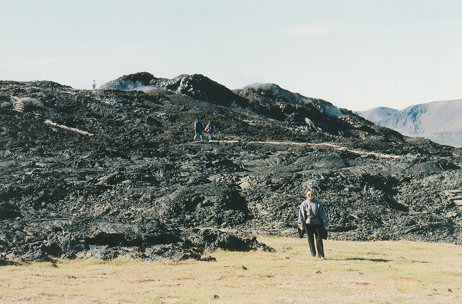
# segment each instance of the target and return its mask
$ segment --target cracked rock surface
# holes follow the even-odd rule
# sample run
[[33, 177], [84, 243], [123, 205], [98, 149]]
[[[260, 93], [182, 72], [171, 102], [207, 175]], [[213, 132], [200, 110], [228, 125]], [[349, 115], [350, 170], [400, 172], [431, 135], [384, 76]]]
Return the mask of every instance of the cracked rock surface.
[[[460, 150], [419, 139], [410, 140], [391, 130], [376, 126], [345, 109], [340, 109], [342, 115], [332, 115], [334, 106], [325, 101], [288, 94], [278, 95], [274, 87], [250, 88], [233, 92], [202, 75], [170, 80], [135, 74], [128, 76], [133, 81], [168, 83], [171, 89], [130, 90], [121, 90], [108, 85], [106, 90], [78, 90], [49, 81], [25, 82], [0, 81], [0, 246], [0, 260], [45, 260], [51, 258], [97, 257], [104, 259], [127, 256], [149, 260], [201, 258], [205, 252], [221, 248], [227, 250], [272, 250], [252, 237], [257, 234], [296, 236], [297, 208], [307, 187], [313, 188], [324, 203], [330, 220], [329, 238], [343, 240], [395, 240], [400, 239], [462, 243], [462, 159]], [[194, 118], [214, 121], [217, 128], [214, 141], [192, 142]], [[188, 89], [176, 90], [176, 84]]]

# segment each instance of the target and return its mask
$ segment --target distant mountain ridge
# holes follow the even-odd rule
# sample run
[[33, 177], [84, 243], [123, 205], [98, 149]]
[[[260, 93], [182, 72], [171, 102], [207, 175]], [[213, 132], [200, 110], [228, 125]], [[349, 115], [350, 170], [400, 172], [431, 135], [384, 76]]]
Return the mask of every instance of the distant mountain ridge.
[[459, 100], [437, 101], [424, 104], [420, 104], [408, 107], [400, 111], [393, 112], [393, 110], [386, 112], [383, 107], [372, 109], [368, 111], [356, 112], [359, 115], [381, 126], [387, 127], [397, 131], [406, 136], [419, 137], [424, 137], [441, 144], [451, 145], [458, 147], [462, 147], [462, 99]]
[[376, 122], [387, 118], [391, 115], [400, 111], [397, 109], [395, 109], [387, 107], [378, 107], [369, 110], [363, 111], [355, 111], [354, 113], [363, 117], [373, 122]]

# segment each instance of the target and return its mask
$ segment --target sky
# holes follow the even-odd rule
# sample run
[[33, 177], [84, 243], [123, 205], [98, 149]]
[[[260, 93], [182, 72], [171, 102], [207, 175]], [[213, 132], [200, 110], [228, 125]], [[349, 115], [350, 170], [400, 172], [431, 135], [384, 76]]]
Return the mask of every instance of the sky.
[[354, 110], [363, 110], [383, 106], [399, 109], [412, 105], [442, 100], [462, 99], [462, 0], [287, 0], [283, 1], [263, 0], [109, 0], [0, 0], [0, 80], [50, 80], [80, 89], [91, 89], [94, 79], [98, 86], [123, 75], [145, 71], [157, 77], [172, 78], [182, 74], [203, 74], [231, 89], [237, 89], [253, 83], [273, 83], [304, 96], [324, 99], [339, 107]]

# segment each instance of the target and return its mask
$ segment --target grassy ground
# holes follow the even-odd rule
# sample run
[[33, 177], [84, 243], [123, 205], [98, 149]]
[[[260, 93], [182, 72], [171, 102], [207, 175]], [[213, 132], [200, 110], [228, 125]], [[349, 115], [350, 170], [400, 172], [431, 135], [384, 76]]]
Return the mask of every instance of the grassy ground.
[[275, 248], [276, 253], [258, 252], [241, 253], [220, 251], [211, 254], [218, 259], [214, 262], [189, 261], [177, 263], [152, 263], [122, 259], [110, 261], [88, 260], [59, 261], [55, 266], [50, 263], [36, 263], [0, 267], [0, 303], [462, 303], [462, 246], [447, 244], [404, 242], [353, 242], [325, 241], [326, 261], [310, 257], [305, 239], [262, 237], [258, 239]]

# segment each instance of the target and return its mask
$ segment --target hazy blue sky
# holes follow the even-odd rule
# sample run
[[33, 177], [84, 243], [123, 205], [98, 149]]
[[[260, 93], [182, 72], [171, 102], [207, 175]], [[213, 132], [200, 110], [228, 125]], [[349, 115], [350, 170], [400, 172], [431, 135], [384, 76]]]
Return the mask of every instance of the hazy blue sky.
[[378, 106], [386, 106], [401, 109], [410, 105], [438, 100], [462, 99], [462, 0], [302, 0], [298, 1], [206, 0], [127, 0], [123, 1], [85, 0], [1, 0], [0, 11], [0, 80], [51, 80], [77, 88], [90, 89], [94, 78], [99, 85], [126, 74], [147, 71], [158, 77], [172, 78], [180, 74], [201, 73], [231, 89], [240, 88], [248, 84], [270, 82], [306, 96], [325, 99], [340, 107], [356, 110], [363, 110]]

